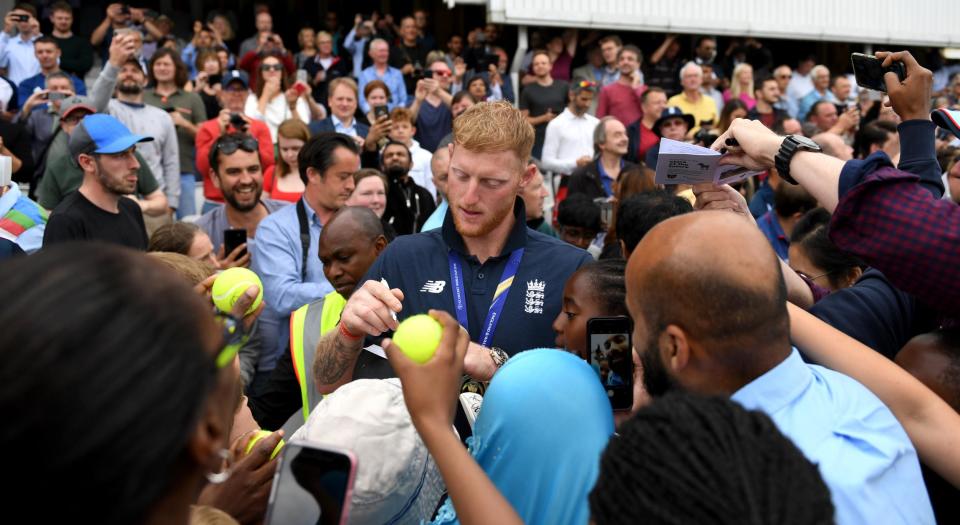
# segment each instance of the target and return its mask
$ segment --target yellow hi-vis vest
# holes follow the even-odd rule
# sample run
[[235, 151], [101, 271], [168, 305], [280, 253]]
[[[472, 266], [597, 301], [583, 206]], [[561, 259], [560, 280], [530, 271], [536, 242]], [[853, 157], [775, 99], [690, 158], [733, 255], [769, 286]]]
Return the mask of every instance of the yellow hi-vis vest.
[[293, 312], [290, 318], [290, 350], [295, 373], [298, 380], [301, 393], [303, 421], [307, 422], [311, 409], [324, 398], [317, 390], [312, 371], [313, 362], [318, 341], [325, 334], [337, 326], [347, 301], [335, 290], [318, 301], [305, 305]]

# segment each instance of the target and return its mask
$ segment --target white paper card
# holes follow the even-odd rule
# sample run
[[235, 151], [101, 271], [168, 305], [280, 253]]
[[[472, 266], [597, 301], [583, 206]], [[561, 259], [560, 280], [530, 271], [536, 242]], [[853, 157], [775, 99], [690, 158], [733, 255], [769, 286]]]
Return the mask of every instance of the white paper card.
[[12, 158], [8, 156], [4, 156], [0, 155], [0, 187], [5, 187], [9, 185], [11, 181], [12, 173]]
[[722, 154], [711, 149], [695, 145], [663, 138], [660, 142], [655, 181], [658, 184], [688, 184], [713, 183], [717, 185], [734, 183], [744, 179], [762, 173], [733, 165], [717, 166]]

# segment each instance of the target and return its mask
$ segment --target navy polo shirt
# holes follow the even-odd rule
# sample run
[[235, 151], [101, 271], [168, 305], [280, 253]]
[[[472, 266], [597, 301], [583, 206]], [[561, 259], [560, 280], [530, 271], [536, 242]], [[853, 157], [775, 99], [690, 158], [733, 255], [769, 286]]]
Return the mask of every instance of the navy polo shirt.
[[511, 253], [522, 246], [524, 253], [490, 344], [512, 355], [528, 349], [556, 346], [552, 324], [562, 308], [562, 292], [567, 279], [579, 268], [593, 259], [586, 251], [526, 227], [524, 203], [518, 197], [514, 207], [515, 224], [500, 255], [489, 259], [481, 264], [475, 256], [469, 254], [448, 210], [442, 228], [418, 234], [401, 236], [392, 241], [371, 267], [363, 281], [386, 279], [391, 288], [399, 288], [405, 294], [398, 320], [433, 309], [446, 311], [456, 318], [448, 255], [450, 248], [459, 253], [462, 260], [464, 288], [471, 341], [479, 342], [490, 304]]

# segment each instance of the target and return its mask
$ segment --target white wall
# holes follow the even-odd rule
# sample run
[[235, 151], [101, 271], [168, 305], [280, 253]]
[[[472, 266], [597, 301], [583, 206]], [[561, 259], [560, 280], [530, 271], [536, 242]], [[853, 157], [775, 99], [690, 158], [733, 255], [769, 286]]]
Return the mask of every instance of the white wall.
[[[517, 25], [573, 27], [628, 31], [641, 31], [723, 35], [882, 44], [925, 45], [940, 47], [960, 47], [960, 0], [665, 0], [487, 0], [489, 20], [494, 22]], [[446, 0], [450, 3], [479, 3], [475, 0]]]

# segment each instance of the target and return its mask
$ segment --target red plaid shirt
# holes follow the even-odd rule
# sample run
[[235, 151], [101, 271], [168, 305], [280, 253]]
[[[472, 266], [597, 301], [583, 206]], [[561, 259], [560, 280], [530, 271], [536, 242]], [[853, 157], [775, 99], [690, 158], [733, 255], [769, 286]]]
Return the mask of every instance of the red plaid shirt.
[[955, 318], [960, 316], [960, 207], [950, 201], [938, 199], [919, 183], [921, 177], [892, 168], [888, 161], [865, 166], [860, 174], [844, 173], [843, 178], [854, 175], [860, 180], [845, 193], [841, 187], [841, 198], [831, 221], [830, 238], [838, 247], [863, 259], [867, 264], [882, 271], [894, 285], [945, 315]]

